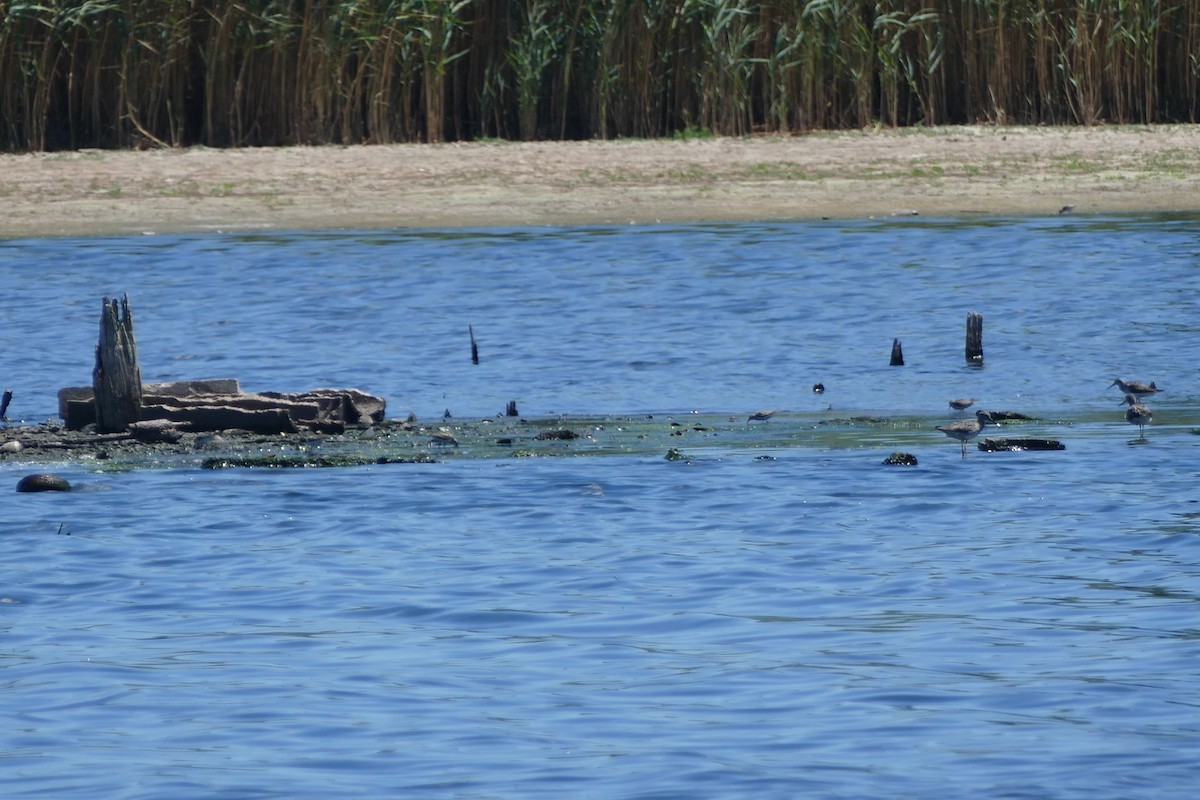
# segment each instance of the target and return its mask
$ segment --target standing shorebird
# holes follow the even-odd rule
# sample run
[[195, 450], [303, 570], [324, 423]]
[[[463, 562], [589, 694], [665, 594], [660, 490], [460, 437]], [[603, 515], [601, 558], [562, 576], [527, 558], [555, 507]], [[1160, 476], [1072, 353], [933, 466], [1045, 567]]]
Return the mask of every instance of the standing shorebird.
[[992, 418], [986, 411], [978, 410], [975, 414], [975, 420], [966, 420], [936, 427], [937, 430], [952, 438], [959, 440], [962, 445], [962, 457], [966, 457], [966, 443], [981, 432], [985, 424], [993, 422]]
[[977, 402], [977, 398], [957, 398], [949, 400], [949, 407], [954, 410], [958, 411], [962, 411], [968, 408], [976, 402]]
[[1132, 393], [1126, 393], [1125, 398], [1120, 405], [1128, 404], [1129, 408], [1125, 411], [1125, 420], [1131, 424], [1139, 426], [1141, 436], [1144, 440], [1144, 427], [1151, 422], [1153, 417], [1151, 410], [1146, 406], [1138, 402], [1137, 397]]
[[1141, 397], [1162, 391], [1152, 382], [1148, 385], [1142, 382], [1136, 381], [1132, 381], [1126, 382], [1120, 378], [1116, 378], [1109, 388], [1116, 385], [1125, 395], [1133, 395], [1140, 399]]

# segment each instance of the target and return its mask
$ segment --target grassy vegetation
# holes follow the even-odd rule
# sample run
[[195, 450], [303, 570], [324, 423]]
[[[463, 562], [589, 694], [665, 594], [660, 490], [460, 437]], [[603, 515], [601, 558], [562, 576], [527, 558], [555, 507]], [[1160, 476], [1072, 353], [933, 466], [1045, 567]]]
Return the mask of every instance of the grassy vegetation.
[[0, 0], [0, 150], [46, 150], [94, 147], [304, 145], [463, 140], [702, 136], [978, 122], [1035, 124], [1156, 123], [1200, 120], [1200, 0], [503, 0], [34, 0]]

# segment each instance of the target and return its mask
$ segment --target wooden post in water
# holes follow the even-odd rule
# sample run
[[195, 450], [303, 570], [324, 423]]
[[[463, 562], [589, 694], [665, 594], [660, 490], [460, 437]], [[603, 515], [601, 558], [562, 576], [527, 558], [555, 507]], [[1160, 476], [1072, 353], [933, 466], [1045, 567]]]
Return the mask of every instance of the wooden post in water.
[[890, 362], [890, 366], [904, 366], [904, 361], [901, 344], [899, 338], [894, 338], [891, 353]]
[[471, 354], [471, 359], [473, 364], [478, 365], [479, 363], [479, 356], [477, 344], [473, 332], [473, 327], [469, 325], [470, 344]]
[[982, 315], [975, 312], [969, 312], [967, 317], [966, 330], [966, 342], [965, 353], [966, 361], [970, 364], [983, 365], [983, 349], [982, 342], [983, 320]]
[[510, 400], [507, 405], [506, 410], [506, 416], [510, 417], [514, 417], [519, 416], [517, 408], [517, 404], [515, 400]]
[[127, 294], [120, 302], [104, 297], [93, 379], [97, 426], [97, 433], [125, 432], [131, 423], [138, 421], [142, 402], [142, 386], [129, 304]]

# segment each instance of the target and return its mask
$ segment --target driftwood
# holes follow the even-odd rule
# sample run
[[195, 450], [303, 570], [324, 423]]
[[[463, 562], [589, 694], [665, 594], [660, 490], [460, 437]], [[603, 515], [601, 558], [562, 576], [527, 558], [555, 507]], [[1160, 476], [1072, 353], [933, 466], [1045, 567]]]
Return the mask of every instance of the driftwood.
[[[369, 424], [383, 420], [386, 407], [384, 399], [355, 389], [319, 389], [302, 393], [243, 393], [236, 379], [218, 379], [143, 385], [138, 413], [141, 421], [160, 423], [130, 430], [137, 435], [163, 440], [170, 436], [165, 427], [194, 432], [206, 432], [235, 429], [261, 433], [286, 433], [308, 430], [329, 433], [341, 433], [346, 425]], [[96, 421], [96, 408], [93, 391], [87, 387], [68, 387], [59, 391], [59, 411], [68, 429], [78, 430]]]
[[142, 387], [133, 328], [133, 322], [128, 300], [126, 295], [120, 302], [104, 297], [93, 375], [93, 384], [96, 424], [98, 433], [122, 432], [139, 419]]

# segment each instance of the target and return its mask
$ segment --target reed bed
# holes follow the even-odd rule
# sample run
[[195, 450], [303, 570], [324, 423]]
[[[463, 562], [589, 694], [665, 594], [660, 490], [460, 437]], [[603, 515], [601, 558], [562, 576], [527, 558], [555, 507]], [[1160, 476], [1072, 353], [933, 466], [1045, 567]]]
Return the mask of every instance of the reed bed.
[[566, 139], [748, 134], [960, 123], [1065, 124], [1195, 122], [1200, 115], [1200, 0], [801, 0], [770, 2], [743, 0], [242, 0], [236, 3], [211, 0], [0, 0], [0, 149], [10, 151], [97, 147], [208, 145], [215, 147], [498, 139]]

